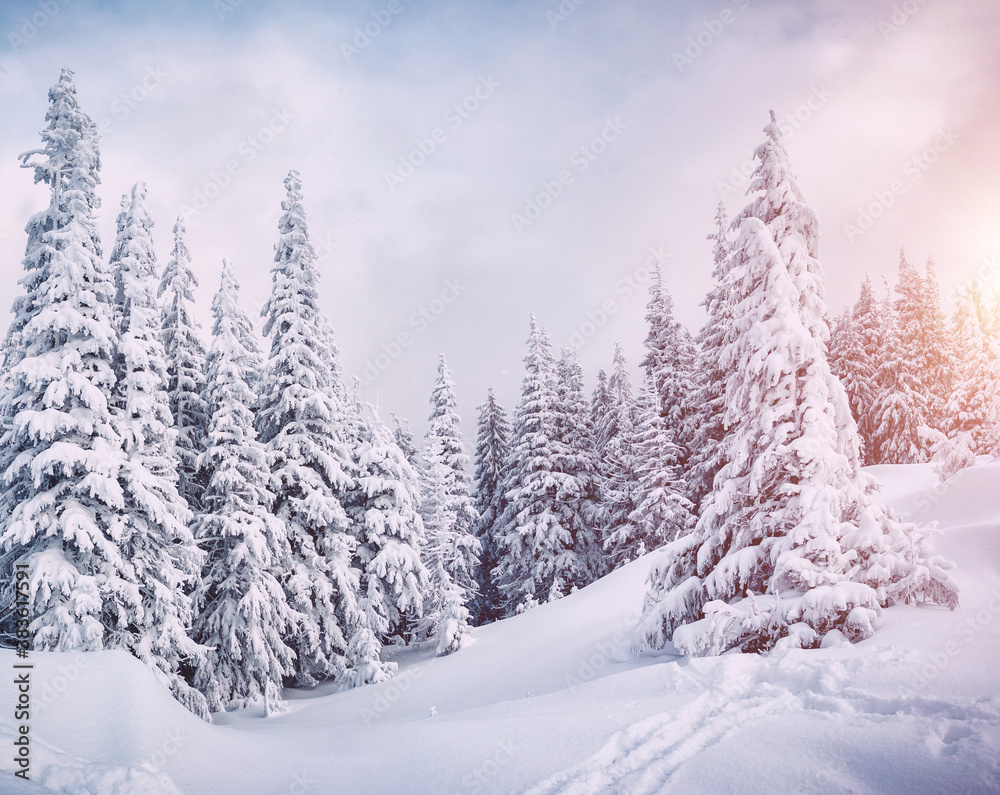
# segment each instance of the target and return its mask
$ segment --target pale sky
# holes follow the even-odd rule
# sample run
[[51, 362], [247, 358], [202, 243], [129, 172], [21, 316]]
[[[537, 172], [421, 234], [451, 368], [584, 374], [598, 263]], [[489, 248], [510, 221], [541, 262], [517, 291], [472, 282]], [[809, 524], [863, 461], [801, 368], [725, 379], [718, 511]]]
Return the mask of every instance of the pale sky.
[[[187, 240], [201, 284], [199, 311], [207, 338], [209, 304], [225, 256], [234, 261], [252, 315], [267, 295], [285, 173], [300, 170], [312, 240], [320, 255], [322, 302], [333, 323], [346, 375], [377, 375], [363, 394], [424, 430], [438, 353], [448, 354], [471, 454], [476, 408], [491, 383], [509, 411], [517, 403], [529, 314], [535, 313], [556, 343], [578, 343], [589, 388], [620, 340], [633, 366], [642, 355], [648, 264], [659, 255], [681, 319], [696, 331], [712, 265], [710, 240], [718, 200], [734, 215], [747, 203], [739, 172], [761, 140], [770, 108], [785, 120], [786, 142], [802, 191], [819, 214], [829, 303], [833, 312], [855, 299], [864, 272], [893, 281], [900, 247], [918, 264], [933, 256], [946, 294], [983, 272], [989, 288], [1000, 275], [981, 266], [1000, 252], [1000, 6], [993, 0], [720, 0], [683, 3], [624, 0], [330, 3], [181, 0], [144, 4], [66, 0], [6, 1], [0, 11], [0, 292], [6, 305], [18, 292], [26, 222], [48, 199], [15, 157], [38, 146], [50, 88], [63, 66], [73, 68], [82, 108], [102, 126], [102, 227], [104, 250], [110, 252], [119, 198], [137, 179], [147, 181], [160, 267], [169, 259], [172, 221], [184, 206], [193, 206]], [[861, 229], [858, 212], [874, 203], [879, 217]]]

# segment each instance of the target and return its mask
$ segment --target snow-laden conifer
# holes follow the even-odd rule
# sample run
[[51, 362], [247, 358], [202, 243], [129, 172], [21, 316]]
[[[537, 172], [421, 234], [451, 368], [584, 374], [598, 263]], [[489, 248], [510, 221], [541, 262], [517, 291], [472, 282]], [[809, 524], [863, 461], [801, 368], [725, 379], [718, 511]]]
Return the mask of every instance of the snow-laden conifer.
[[192, 514], [177, 488], [173, 425], [166, 388], [166, 367], [159, 331], [159, 311], [156, 301], [157, 267], [151, 234], [153, 222], [145, 203], [146, 189], [142, 182], [136, 184], [125, 202], [111, 263], [116, 290], [116, 311], [119, 327], [115, 366], [117, 377], [112, 399], [125, 458], [118, 476], [124, 491], [124, 511], [128, 527], [126, 548], [143, 600], [141, 621], [113, 628], [114, 645], [127, 647], [140, 659], [155, 668], [177, 698], [199, 713], [205, 713], [204, 696], [189, 687], [178, 673], [181, 663], [201, 659], [202, 651], [187, 635], [193, 618], [191, 601], [186, 594], [200, 575], [203, 556], [188, 527]]
[[[179, 492], [193, 509], [197, 509], [205, 484], [198, 474], [197, 458], [205, 446], [208, 420], [208, 410], [204, 396], [206, 380], [206, 352], [200, 336], [200, 327], [194, 316], [194, 289], [199, 285], [191, 267], [191, 259], [184, 240], [185, 226], [179, 217], [173, 228], [173, 246], [170, 258], [162, 273], [157, 295], [161, 299], [160, 319], [160, 333], [165, 355], [168, 399], [175, 433], [174, 456], [177, 462]], [[260, 373], [259, 368], [248, 374], [254, 384]]]
[[920, 428], [926, 427], [928, 399], [906, 358], [906, 347], [901, 343], [897, 315], [887, 297], [882, 303], [882, 355], [876, 371], [877, 393], [871, 408], [871, 453], [873, 462], [894, 464], [917, 463], [927, 461], [929, 443]]
[[596, 435], [603, 440], [600, 470], [603, 476], [600, 493], [600, 508], [598, 520], [602, 545], [610, 564], [609, 568], [614, 568], [632, 559], [631, 548], [637, 530], [631, 525], [631, 517], [637, 506], [635, 494], [638, 488], [637, 469], [640, 463], [635, 445], [636, 439], [636, 407], [623, 350], [620, 344], [616, 344], [611, 375], [607, 385], [608, 407], [604, 415], [605, 424]]
[[915, 525], [902, 523], [873, 497], [873, 480], [861, 471], [857, 436], [846, 394], [825, 360], [826, 327], [821, 268], [817, 258], [817, 220], [796, 186], [773, 113], [764, 144], [756, 150], [757, 167], [750, 186], [756, 197], [738, 219], [733, 261], [737, 307], [721, 363], [733, 371], [726, 388], [726, 422], [740, 421], [725, 441], [725, 461], [693, 531], [673, 539], [655, 559], [635, 645], [661, 647], [669, 640], [686, 655], [717, 654], [729, 649], [767, 650], [783, 637], [800, 646], [816, 646], [834, 628], [853, 640], [872, 634], [872, 620], [883, 606], [902, 601], [932, 601], [952, 607], [958, 602], [952, 582], [937, 563], [920, 559], [920, 538]]
[[874, 294], [871, 280], [866, 275], [859, 298], [846, 318], [842, 330], [843, 338], [837, 354], [837, 374], [845, 389], [852, 412], [857, 424], [862, 450], [863, 462], [868, 465], [878, 463], [874, 435], [874, 406], [878, 391], [878, 363], [883, 358], [884, 338], [884, 320]]
[[5, 487], [0, 508], [0, 535], [5, 567], [19, 562], [28, 566], [31, 630], [35, 649], [69, 651], [120, 647], [146, 662], [180, 702], [207, 719], [206, 699], [186, 684], [179, 672], [182, 662], [194, 662], [203, 650], [190, 640], [191, 603], [185, 592], [201, 560], [185, 524], [188, 514], [173, 485], [171, 461], [163, 455], [169, 439], [162, 380], [162, 352], [155, 338], [155, 310], [150, 282], [155, 265], [149, 234], [151, 223], [137, 189], [116, 250], [121, 254], [114, 269], [125, 273], [117, 312], [115, 273], [103, 264], [95, 218], [100, 162], [96, 126], [80, 108], [69, 69], [51, 90], [43, 148], [20, 157], [51, 190], [50, 206], [29, 221], [23, 285], [29, 297], [16, 301], [14, 327], [22, 350], [11, 358], [5, 414], [11, 420], [1, 444]]
[[[556, 503], [562, 515], [562, 525], [570, 530], [575, 552], [584, 567], [584, 580], [562, 579], [560, 593], [566, 594], [574, 587], [582, 587], [603, 575], [608, 568], [599, 535], [600, 483], [599, 465], [590, 418], [589, 406], [583, 390], [583, 372], [575, 349], [564, 348], [556, 365], [555, 473], [557, 477]], [[627, 383], [614, 384], [614, 389], [621, 389], [623, 399], [628, 397]], [[625, 374], [625, 362], [622, 354], [620, 368]]]
[[472, 608], [475, 624], [482, 624], [497, 620], [500, 616], [499, 609], [500, 595], [492, 575], [498, 560], [499, 521], [506, 507], [506, 500], [502, 488], [510, 434], [510, 425], [505, 411], [490, 387], [486, 400], [478, 409], [477, 444], [475, 454], [475, 509], [477, 513], [476, 536], [481, 546], [477, 581], [479, 593]]
[[607, 422], [607, 415], [611, 408], [611, 400], [608, 388], [608, 377], [604, 369], [600, 369], [597, 374], [597, 383], [591, 397], [591, 422], [594, 432], [595, 448], [598, 456], [602, 456], [604, 447], [601, 430]]
[[715, 215], [716, 231], [708, 237], [713, 241], [713, 286], [702, 302], [708, 317], [697, 337], [697, 365], [694, 377], [694, 389], [690, 396], [689, 403], [693, 426], [686, 475], [686, 492], [696, 509], [707, 494], [712, 490], [715, 476], [724, 463], [721, 442], [730, 429], [724, 421], [726, 381], [730, 373], [721, 365], [722, 353], [734, 311], [732, 282], [730, 274], [731, 242], [725, 210], [720, 201]]
[[[898, 377], [922, 397], [919, 401], [909, 401], [907, 410], [913, 414], [913, 425], [916, 429], [932, 424], [932, 376], [929, 357], [930, 349], [925, 320], [926, 301], [928, 290], [924, 280], [901, 251], [899, 261], [898, 275], [895, 290], [897, 297], [893, 304], [895, 312], [895, 341], [898, 351], [895, 355], [889, 353], [901, 370]], [[900, 454], [892, 463], [921, 463], [927, 461], [930, 455], [927, 441], [917, 432], [892, 444]]]
[[945, 422], [942, 429], [947, 437], [955, 438], [960, 434], [969, 434], [969, 447], [975, 454], [988, 453], [991, 447], [989, 426], [990, 402], [993, 385], [993, 374], [990, 333], [983, 325], [986, 318], [986, 311], [978, 285], [974, 281], [960, 297], [953, 321], [952, 338], [955, 355], [953, 366], [953, 388], [944, 411]]
[[678, 536], [687, 534], [694, 525], [694, 506], [685, 495], [686, 485], [681, 474], [679, 449], [673, 441], [665, 420], [659, 413], [654, 397], [648, 385], [644, 384], [636, 400], [635, 420], [629, 445], [633, 452], [634, 482], [629, 491], [631, 510], [625, 520], [619, 523], [605, 541], [605, 545], [615, 565], [622, 565], [664, 545]]
[[646, 354], [641, 364], [647, 378], [654, 387], [660, 412], [681, 451], [685, 469], [691, 450], [691, 441], [698, 418], [693, 410], [692, 399], [695, 388], [694, 378], [697, 359], [697, 349], [691, 334], [674, 316], [672, 297], [663, 282], [661, 270], [658, 264], [654, 269], [653, 280], [649, 289], [650, 297], [647, 306], [646, 320], [649, 328], [644, 344]]
[[564, 589], [585, 585], [590, 579], [590, 562], [580, 556], [571, 527], [566, 524], [558, 495], [564, 477], [556, 460], [561, 451], [556, 423], [558, 398], [555, 365], [548, 336], [532, 315], [521, 398], [513, 416], [510, 444], [502, 489], [508, 504], [500, 520], [499, 559], [494, 574], [503, 602], [503, 615], [511, 615], [547, 599], [558, 577]]
[[116, 382], [113, 364], [118, 335], [113, 322], [114, 280], [103, 261], [96, 218], [100, 163], [97, 127], [79, 106], [70, 70], [64, 69], [57, 84], [51, 88], [42, 148], [19, 157], [51, 191], [48, 208], [32, 216], [26, 227], [28, 238], [20, 284], [25, 293], [15, 299], [4, 359], [4, 427], [0, 452], [3, 489], [0, 498], [0, 539], [3, 549], [3, 603], [13, 605], [13, 564], [28, 565], [31, 630], [34, 648], [68, 651], [101, 649], [106, 645], [110, 625], [120, 616], [127, 622], [142, 609], [133, 571], [120, 541], [125, 532], [124, 495], [117, 476], [124, 458], [109, 398]]
[[266, 714], [283, 711], [282, 680], [294, 672], [294, 652], [285, 642], [299, 619], [289, 606], [280, 581], [291, 565], [291, 553], [283, 523], [270, 512], [274, 497], [269, 489], [270, 473], [264, 448], [257, 438], [252, 408], [255, 398], [251, 385], [259, 376], [262, 359], [255, 329], [239, 303], [239, 287], [231, 264], [224, 260], [220, 287], [212, 302], [213, 327], [211, 348], [208, 356], [206, 398], [210, 417], [207, 449], [199, 456], [198, 467], [206, 482], [202, 507], [195, 519], [192, 531], [208, 555], [195, 594], [197, 616], [194, 627], [194, 638], [211, 649], [195, 674], [195, 685], [206, 694], [213, 711], [263, 701]]
[[353, 485], [351, 456], [348, 448], [345, 391], [335, 374], [336, 351], [331, 349], [329, 323], [318, 304], [316, 254], [309, 240], [298, 172], [290, 171], [285, 180], [286, 191], [272, 271], [272, 291], [262, 310], [264, 335], [271, 339], [260, 381], [256, 428], [268, 454], [275, 515], [284, 523], [292, 554], [292, 565], [283, 582], [291, 607], [303, 616], [286, 642], [296, 652], [295, 677], [300, 684], [313, 684], [318, 678], [343, 677], [348, 666], [345, 657], [351, 624], [357, 618], [358, 572], [351, 567], [355, 543], [343, 504]]
[[481, 544], [475, 533], [477, 515], [473, 504], [467, 467], [469, 462], [461, 432], [454, 384], [443, 354], [439, 360], [436, 382], [429, 402], [432, 408], [424, 448], [424, 489], [421, 510], [424, 525], [425, 543], [423, 558], [430, 575], [425, 607], [424, 636], [437, 638], [442, 649], [452, 651], [460, 645], [460, 636], [468, 630], [468, 607], [479, 593], [476, 580]]
[[[925, 379], [929, 394], [928, 414], [930, 426], [939, 430], [945, 426], [948, 413], [947, 404], [950, 399], [954, 385], [953, 356], [953, 342], [941, 304], [939, 285], [933, 260], [929, 258], [926, 263], [923, 279], [921, 322], [923, 332]], [[995, 318], [984, 322], [984, 332], [990, 337]]]
[[[371, 405], [357, 401], [355, 409], [358, 419], [358, 434], [353, 447], [356, 486], [345, 503], [356, 544], [353, 563], [360, 572], [360, 595], [359, 616], [364, 613], [360, 629], [364, 637], [354, 644], [359, 650], [364, 643], [371, 648], [387, 640], [403, 641], [411, 623], [423, 613], [423, 596], [428, 584], [428, 574], [420, 558], [424, 529], [418, 510], [420, 502], [418, 477], [392, 433]], [[387, 678], [393, 669], [379, 666], [377, 653], [366, 665], [367, 672], [360, 681], [367, 683]], [[374, 640], [366, 638], [369, 632], [373, 634]]]

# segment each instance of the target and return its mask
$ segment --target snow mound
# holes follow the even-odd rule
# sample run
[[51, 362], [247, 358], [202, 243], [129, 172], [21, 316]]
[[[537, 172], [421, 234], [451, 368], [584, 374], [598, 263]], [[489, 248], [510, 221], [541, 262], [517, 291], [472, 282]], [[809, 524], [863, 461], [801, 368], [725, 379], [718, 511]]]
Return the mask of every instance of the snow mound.
[[[52, 652], [32, 652], [28, 660], [18, 660], [13, 652], [4, 650], [0, 655], [9, 670], [15, 664], [29, 663], [31, 691], [31, 780], [49, 789], [61, 792], [112, 793], [161, 793], [171, 795], [181, 792], [164, 769], [172, 758], [202, 740], [212, 727], [190, 714], [174, 700], [149, 668], [124, 651], [63, 654]], [[12, 713], [0, 715], [0, 732], [10, 737], [18, 730]], [[7, 704], [14, 701], [14, 685], [6, 678], [0, 689]], [[5, 759], [3, 769], [12, 773], [13, 765]]]

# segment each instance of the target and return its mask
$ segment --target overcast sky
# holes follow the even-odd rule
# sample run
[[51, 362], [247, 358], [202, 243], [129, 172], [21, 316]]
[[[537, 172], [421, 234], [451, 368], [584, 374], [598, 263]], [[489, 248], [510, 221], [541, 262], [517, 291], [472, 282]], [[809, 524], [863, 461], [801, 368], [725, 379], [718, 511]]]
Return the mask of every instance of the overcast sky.
[[[641, 358], [648, 266], [658, 256], [681, 319], [697, 330], [711, 269], [710, 234], [717, 201], [736, 214], [746, 203], [740, 170], [761, 141], [770, 108], [785, 121], [787, 147], [804, 194], [820, 215], [828, 299], [834, 312], [855, 299], [864, 272], [893, 280], [900, 247], [918, 264], [933, 256], [946, 294], [981, 273], [983, 261], [1000, 253], [1000, 9], [994, 0], [725, 0], [686, 3], [624, 0], [321, 3], [221, 0], [101, 3], [84, 0], [6, 1], [0, 11], [0, 293], [6, 305], [18, 291], [26, 219], [47, 203], [46, 190], [16, 165], [18, 153], [38, 146], [50, 88], [64, 66], [74, 69], [81, 106], [102, 128], [102, 232], [105, 253], [110, 251], [120, 196], [137, 180], [147, 181], [160, 266], [169, 259], [173, 219], [191, 207], [187, 240], [201, 284], [199, 311], [207, 333], [209, 304], [225, 256], [237, 266], [246, 306], [255, 316], [268, 291], [285, 173], [300, 170], [312, 240], [320, 255], [322, 302], [334, 324], [346, 374], [369, 377], [364, 395], [423, 431], [438, 352], [448, 354], [468, 437], [489, 384], [510, 410], [517, 401], [529, 314], [534, 312], [556, 342], [579, 344], [589, 386], [620, 340], [633, 364]], [[872, 204], [870, 225], [858, 215]]]

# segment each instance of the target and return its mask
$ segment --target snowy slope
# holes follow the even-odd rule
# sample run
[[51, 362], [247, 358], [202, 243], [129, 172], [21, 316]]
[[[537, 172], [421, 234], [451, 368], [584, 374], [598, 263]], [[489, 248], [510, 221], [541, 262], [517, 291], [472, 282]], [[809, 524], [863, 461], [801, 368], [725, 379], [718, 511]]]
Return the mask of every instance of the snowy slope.
[[[289, 693], [291, 712], [266, 720], [251, 711], [218, 716], [217, 725], [206, 725], [175, 704], [145, 668], [127, 654], [32, 655], [36, 716], [32, 724], [34, 779], [48, 788], [68, 792], [258, 793], [333, 792], [857, 792], [1000, 792], [1000, 488], [1000, 464], [983, 462], [938, 488], [928, 466], [873, 468], [892, 504], [942, 528], [930, 546], [957, 563], [963, 608], [956, 611], [901, 606], [884, 612], [877, 635], [863, 643], [813, 651], [778, 650], [765, 658], [747, 654], [692, 660], [628, 656], [625, 634], [637, 616], [649, 561], [640, 560], [562, 601], [473, 632], [471, 645], [446, 659], [408, 650], [399, 656], [400, 674], [390, 683], [337, 694], [323, 689]], [[7, 772], [0, 780], [0, 792], [44, 792], [13, 780]], [[0, 714], [0, 730], [8, 737], [14, 726], [10, 709]], [[12, 703], [12, 676], [0, 682], [4, 703]], [[3, 652], [0, 659], [10, 671], [14, 654]], [[0, 769], [11, 770], [10, 754], [3, 754]]]

